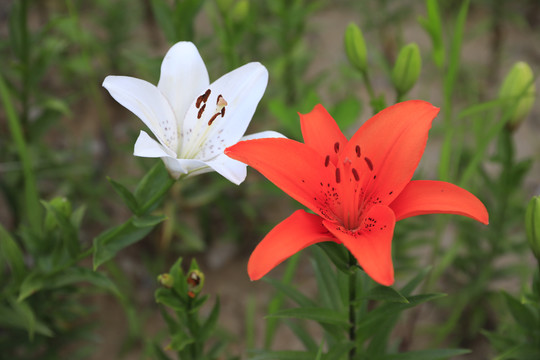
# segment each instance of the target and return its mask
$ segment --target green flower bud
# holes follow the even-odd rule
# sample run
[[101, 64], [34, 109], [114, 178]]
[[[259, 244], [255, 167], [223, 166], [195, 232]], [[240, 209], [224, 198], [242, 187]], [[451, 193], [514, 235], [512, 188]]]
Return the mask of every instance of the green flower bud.
[[234, 22], [239, 23], [243, 22], [249, 14], [249, 1], [247, 0], [239, 0], [235, 5], [233, 9], [232, 10], [231, 16]]
[[[71, 216], [72, 210], [71, 204], [66, 198], [56, 197], [47, 204], [58, 213], [68, 218]], [[53, 212], [47, 211], [45, 219], [45, 229], [48, 231], [55, 229], [58, 224], [56, 217]]]
[[200, 292], [204, 284], [204, 278], [205, 280], [204, 274], [200, 271], [196, 269], [190, 271], [186, 279], [188, 286], [189, 290], [188, 294], [190, 297], [194, 297], [198, 292]]
[[170, 274], [166, 273], [164, 274], [158, 275], [157, 279], [159, 283], [163, 286], [167, 288], [172, 288], [174, 284], [174, 279]]
[[353, 23], [350, 23], [346, 29], [344, 41], [346, 54], [350, 63], [355, 67], [362, 72], [367, 72], [367, 54], [366, 45], [364, 40], [363, 35], [359, 27]]
[[533, 253], [536, 258], [540, 263], [540, 196], [534, 196], [530, 201], [526, 211], [525, 220], [527, 238]]
[[504, 80], [499, 92], [499, 98], [505, 100], [503, 107], [503, 113], [509, 112], [508, 127], [512, 130], [516, 129], [528, 114], [534, 103], [536, 88], [535, 90], [534, 77], [531, 69], [526, 62], [517, 62], [512, 68]]
[[403, 47], [399, 53], [396, 62], [392, 71], [392, 81], [397, 91], [399, 96], [406, 94], [413, 86], [416, 82], [419, 76], [421, 70], [422, 64], [420, 53], [417, 43], [410, 43]]

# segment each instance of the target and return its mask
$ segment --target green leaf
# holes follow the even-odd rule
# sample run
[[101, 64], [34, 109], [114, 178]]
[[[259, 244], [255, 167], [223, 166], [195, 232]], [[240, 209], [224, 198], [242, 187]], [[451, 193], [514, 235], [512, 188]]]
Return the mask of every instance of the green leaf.
[[140, 214], [140, 210], [139, 205], [133, 194], [126, 188], [121, 184], [115, 181], [108, 176], [107, 179], [113, 187], [116, 192], [122, 199], [131, 212], [138, 215]]
[[121, 294], [115, 284], [107, 277], [103, 274], [84, 267], [72, 267], [60, 272], [49, 274], [45, 274], [38, 270], [33, 271], [26, 277], [21, 285], [18, 300], [20, 302], [33, 294], [41, 290], [58, 288], [82, 282], [87, 282], [97, 287], [108, 291], [118, 296]]
[[345, 342], [343, 343], [333, 344], [327, 354], [323, 355], [322, 359], [325, 360], [342, 360], [344, 355], [348, 353], [354, 346], [355, 348], [355, 344], [349, 342]]
[[318, 347], [314, 340], [312, 336], [304, 327], [302, 322], [297, 321], [293, 321], [289, 319], [284, 319], [283, 321], [296, 336], [304, 346], [307, 351], [313, 352], [317, 352]]
[[220, 304], [219, 297], [217, 297], [214, 305], [210, 314], [202, 326], [199, 334], [200, 342], [203, 343], [210, 338], [216, 327], [220, 311]]
[[343, 309], [344, 305], [342, 301], [340, 290], [337, 283], [337, 276], [342, 275], [340, 272], [337, 273], [333, 270], [324, 256], [322, 250], [318, 247], [312, 247], [310, 248], [312, 255], [312, 263], [315, 273], [317, 281], [319, 294], [325, 307], [331, 308], [337, 310]]
[[145, 214], [153, 210], [157, 206], [171, 186], [174, 184], [174, 179], [171, 178], [162, 161], [159, 161], [142, 179], [135, 190], [134, 195], [136, 200], [140, 206], [140, 213]]
[[357, 271], [354, 269], [351, 270], [348, 261], [349, 253], [348, 252], [343, 245], [331, 241], [327, 241], [316, 244], [319, 248], [320, 247], [339, 270], [348, 275], [350, 275], [352, 271]]
[[402, 303], [409, 303], [406, 297], [393, 288], [385, 286], [377, 285], [371, 289], [368, 293], [360, 297], [365, 299], [376, 300], [393, 302]]
[[376, 359], [385, 360], [435, 360], [444, 359], [469, 353], [472, 351], [465, 349], [435, 349], [433, 350], [425, 350], [406, 352], [407, 353], [391, 354], [385, 355]]
[[315, 302], [303, 294], [291, 285], [286, 284], [282, 282], [265, 276], [262, 280], [270, 284], [275, 287], [278, 291], [288, 297], [292, 300], [298, 305], [302, 307], [316, 307], [316, 302]]
[[536, 315], [528, 305], [522, 303], [507, 293], [503, 292], [507, 305], [513, 317], [518, 324], [525, 329], [537, 329], [540, 325], [539, 320]]
[[180, 311], [184, 312], [187, 311], [187, 305], [181, 297], [177, 296], [169, 289], [163, 288], [159, 288], [155, 293], [155, 299], [157, 303], [160, 303], [176, 311]]
[[253, 356], [249, 357], [249, 360], [312, 360], [316, 357], [316, 353], [311, 352], [293, 351], [267, 351], [269, 352], [260, 353]]
[[26, 272], [26, 267], [23, 258], [23, 254], [17, 243], [15, 241], [0, 223], [0, 256], [7, 262], [11, 269], [14, 277], [17, 282], [22, 280]]
[[186, 346], [195, 342], [196, 341], [187, 334], [183, 332], [178, 332], [174, 334], [173, 334], [169, 345], [170, 349], [178, 352], [183, 350]]
[[[120, 225], [107, 230], [95, 238], [94, 239], [94, 249], [93, 266], [95, 270], [105, 262], [113, 258], [118, 251], [143, 239], [152, 229], [158, 223], [156, 217], [152, 216], [147, 217], [143, 217], [136, 220], [133, 218]], [[165, 217], [161, 217], [162, 221]]]
[[140, 217], [136, 216], [132, 217], [132, 222], [135, 227], [142, 228], [153, 227], [159, 224], [168, 218], [164, 215], [145, 215], [147, 216]]
[[17, 302], [11, 299], [9, 301], [11, 307], [2, 305], [0, 305], [0, 325], [3, 327], [10, 327], [28, 331], [30, 339], [32, 339], [35, 332], [36, 333], [50, 337], [54, 335], [51, 329], [41, 322], [37, 320], [33, 311], [29, 305], [25, 302]]
[[322, 324], [328, 324], [348, 327], [349, 324], [345, 313], [325, 308], [313, 307], [304, 307], [300, 308], [284, 309], [268, 315], [265, 318], [292, 318], [312, 320]]

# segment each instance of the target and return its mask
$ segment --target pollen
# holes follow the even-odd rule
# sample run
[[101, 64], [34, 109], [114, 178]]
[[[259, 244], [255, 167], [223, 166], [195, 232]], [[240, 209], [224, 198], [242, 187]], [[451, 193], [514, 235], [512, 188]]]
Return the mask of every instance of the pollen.
[[338, 153], [340, 148], [340, 146], [339, 142], [336, 142], [334, 145], [334, 149], [335, 153]]
[[352, 173], [356, 181], [359, 181], [359, 175], [356, 169], [354, 168], [352, 168]]
[[362, 156], [361, 155], [361, 149], [359, 145], [356, 145], [355, 150], [357, 158], [358, 157]]
[[325, 167], [328, 167], [330, 161], [330, 157], [328, 154], [325, 159]]
[[336, 178], [336, 182], [339, 183], [340, 183], [341, 179], [340, 173], [340, 169], [338, 168], [337, 168], [335, 174]]

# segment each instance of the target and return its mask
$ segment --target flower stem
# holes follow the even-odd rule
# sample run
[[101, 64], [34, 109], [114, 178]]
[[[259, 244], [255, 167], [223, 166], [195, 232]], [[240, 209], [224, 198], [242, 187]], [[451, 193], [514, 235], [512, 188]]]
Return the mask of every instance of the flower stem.
[[[349, 275], [349, 325], [350, 323], [349, 332], [349, 338], [350, 342], [354, 344], [356, 339], [356, 270]], [[351, 268], [356, 265], [356, 260], [354, 256], [349, 251], [349, 267]], [[356, 351], [356, 344], [351, 349], [349, 353], [349, 360], [351, 360], [355, 357]]]

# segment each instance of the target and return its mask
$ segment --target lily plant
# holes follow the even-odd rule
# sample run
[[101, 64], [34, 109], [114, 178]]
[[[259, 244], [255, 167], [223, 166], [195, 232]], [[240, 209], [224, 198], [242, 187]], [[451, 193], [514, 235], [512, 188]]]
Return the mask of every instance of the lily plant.
[[253, 281], [259, 279], [284, 260], [308, 246], [325, 241], [332, 241], [344, 245], [356, 259], [358, 263], [371, 278], [382, 285], [391, 285], [394, 281], [394, 272], [391, 254], [391, 245], [396, 221], [423, 214], [442, 213], [464, 215], [483, 223], [488, 224], [488, 213], [482, 202], [469, 192], [448, 182], [424, 180], [411, 180], [426, 146], [429, 129], [439, 109], [424, 101], [413, 100], [397, 104], [381, 111], [366, 122], [349, 140], [343, 135], [335, 121], [322, 105], [318, 105], [308, 114], [299, 116], [304, 143], [288, 139], [263, 139], [244, 141], [226, 149], [226, 154], [253, 167], [288, 194], [314, 213], [298, 210], [275, 227], [258, 245], [251, 255], [248, 265], [248, 274]]
[[249, 63], [230, 72], [210, 84], [207, 69], [195, 45], [190, 42], [179, 42], [168, 51], [162, 63], [160, 77], [157, 87], [144, 80], [126, 76], [107, 76], [102, 84], [114, 99], [141, 119], [157, 139], [150, 137], [147, 132], [141, 131], [134, 148], [134, 156], [154, 158], [161, 158], [172, 177], [176, 179], [213, 171], [217, 172], [235, 184], [240, 184], [246, 178], [246, 165], [225, 155], [224, 149], [242, 140], [270, 137], [284, 137], [275, 131], [266, 131], [243, 137], [267, 85], [268, 73], [265, 67], [257, 62]]

